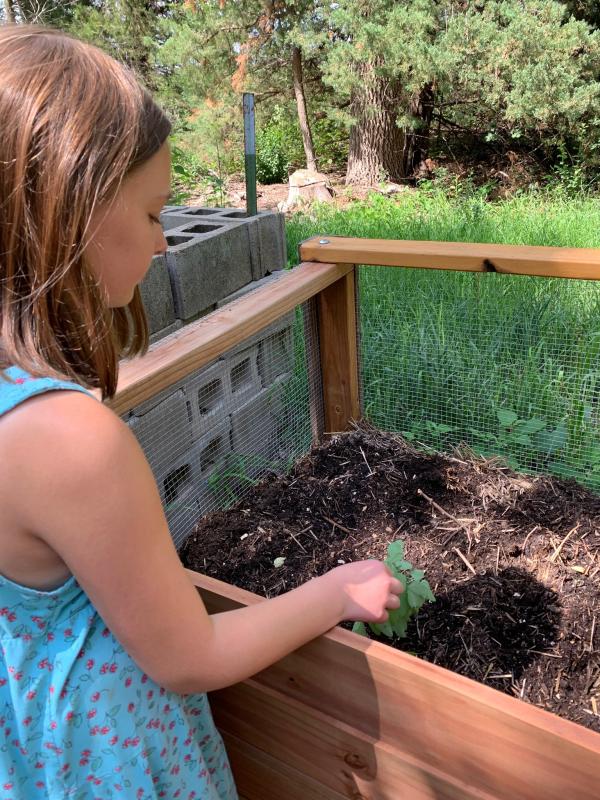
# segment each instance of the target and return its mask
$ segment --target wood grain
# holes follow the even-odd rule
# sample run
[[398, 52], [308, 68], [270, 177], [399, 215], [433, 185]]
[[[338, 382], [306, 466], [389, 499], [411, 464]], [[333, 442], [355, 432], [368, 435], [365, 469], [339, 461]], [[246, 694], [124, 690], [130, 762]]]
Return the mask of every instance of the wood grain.
[[[472, 796], [506, 800], [589, 800], [599, 797], [598, 780], [600, 773], [600, 735], [509, 696], [397, 650], [338, 628], [306, 645], [252, 679], [254, 683], [289, 699], [290, 717], [300, 702], [306, 708], [308, 717], [318, 712], [336, 720], [336, 736], [346, 725], [363, 744], [371, 742], [376, 758], [395, 759], [394, 766], [386, 766], [381, 775], [421, 768], [425, 787], [433, 774], [438, 781], [436, 800], [446, 797], [438, 786], [467, 787]], [[189, 573], [211, 613], [264, 600], [255, 595], [194, 573]], [[357, 794], [348, 797], [373, 797], [395, 800], [403, 795], [390, 793], [388, 782], [379, 786], [376, 773], [368, 786], [373, 795]], [[240, 724], [253, 713], [250, 701], [239, 708]], [[340, 767], [334, 758], [330, 763], [333, 774]], [[232, 716], [224, 699], [223, 713]], [[217, 696], [215, 714], [219, 715]]]
[[[531, 246], [449, 242], [369, 239], [319, 236], [309, 239], [299, 247], [302, 261], [348, 263], [368, 265], [427, 268], [475, 272], [496, 272], [509, 274], [596, 280], [600, 279], [600, 249], [582, 248], [536, 247]], [[325, 237], [329, 244], [319, 244]]]
[[360, 414], [357, 339], [355, 272], [353, 268], [345, 276], [322, 291], [318, 296], [319, 334], [325, 432], [330, 433], [347, 430], [352, 419], [357, 420]]
[[312, 263], [301, 265], [285, 273], [277, 280], [189, 325], [153, 345], [145, 356], [121, 364], [117, 393], [107, 404], [118, 414], [122, 414], [183, 378], [215, 360], [228, 350], [248, 338], [344, 276], [352, 267], [348, 265]]

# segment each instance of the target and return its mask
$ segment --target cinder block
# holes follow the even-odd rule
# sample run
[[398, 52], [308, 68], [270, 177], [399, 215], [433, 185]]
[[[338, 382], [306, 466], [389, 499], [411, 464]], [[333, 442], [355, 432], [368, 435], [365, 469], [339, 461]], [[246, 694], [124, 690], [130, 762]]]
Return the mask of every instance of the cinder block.
[[293, 326], [295, 318], [295, 311], [292, 310], [272, 323], [260, 330], [255, 334], [249, 337], [228, 351], [227, 355], [232, 355], [237, 353], [261, 342], [285, 329]]
[[293, 371], [295, 360], [293, 326], [288, 320], [288, 325], [283, 325], [272, 331], [260, 342], [258, 364], [262, 385], [266, 387], [272, 384], [279, 376]]
[[224, 297], [232, 293], [252, 280], [252, 267], [243, 226], [235, 225], [227, 226], [198, 222], [173, 231], [166, 240], [174, 242], [167, 252], [167, 260], [175, 305], [176, 316], [185, 321], [193, 320]]
[[176, 205], [169, 205], [164, 207], [161, 213], [159, 218], [163, 231], [167, 231], [172, 227], [178, 227], [176, 226], [172, 226], [171, 222], [169, 221], [170, 215], [181, 210], [186, 208], [186, 206]]
[[273, 457], [276, 453], [279, 435], [278, 420], [281, 415], [281, 397], [270, 389], [263, 389], [260, 393], [234, 412], [231, 417], [232, 448], [235, 455], [243, 459], [245, 470], [250, 477], [255, 477], [261, 473], [273, 467]]
[[231, 451], [230, 428], [230, 419], [226, 418], [222, 423], [202, 437], [188, 450], [163, 469], [157, 476], [157, 484], [169, 526], [174, 539], [181, 540], [190, 530], [180, 530], [186, 525], [193, 526], [200, 515], [217, 506], [217, 495], [219, 487], [219, 470], [222, 470]]
[[161, 223], [165, 231], [189, 224], [204, 218], [214, 216], [225, 209], [191, 206], [180, 206], [178, 207], [173, 207], [168, 210], [164, 210], [160, 217]]
[[176, 547], [180, 547], [188, 536], [192, 533], [195, 526], [203, 514], [201, 507], [198, 500], [191, 491], [172, 503], [170, 507], [165, 510], [165, 514], [171, 536]]
[[220, 360], [188, 379], [184, 385], [184, 391], [187, 405], [191, 415], [192, 425], [192, 437], [195, 441], [213, 428], [227, 416], [229, 412], [228, 407], [231, 393], [229, 368], [225, 361]]
[[247, 224], [248, 234], [248, 245], [253, 258], [253, 280], [258, 280], [267, 274], [284, 268], [287, 264], [287, 252], [285, 230], [285, 215], [275, 211], [260, 211], [256, 216], [248, 217], [246, 211], [239, 209], [221, 209], [212, 219], [226, 222], [243, 221]]
[[230, 411], [237, 409], [248, 401], [250, 397], [259, 393], [262, 387], [261, 381], [258, 369], [258, 344], [238, 351], [228, 353], [225, 362], [228, 375], [230, 394], [228, 405]]
[[171, 394], [142, 416], [131, 416], [127, 422], [138, 440], [149, 462], [155, 477], [161, 474], [167, 466], [192, 446], [192, 426], [183, 391], [179, 390]]
[[259, 280], [255, 280], [242, 287], [235, 292], [220, 300], [216, 303], [218, 308], [233, 302], [243, 297], [249, 293], [278, 280], [285, 272], [283, 269], [266, 276]]
[[140, 291], [148, 322], [150, 334], [154, 334], [172, 325], [176, 319], [169, 272], [167, 266], [165, 255], [156, 255], [152, 260], [149, 270], [140, 285]]

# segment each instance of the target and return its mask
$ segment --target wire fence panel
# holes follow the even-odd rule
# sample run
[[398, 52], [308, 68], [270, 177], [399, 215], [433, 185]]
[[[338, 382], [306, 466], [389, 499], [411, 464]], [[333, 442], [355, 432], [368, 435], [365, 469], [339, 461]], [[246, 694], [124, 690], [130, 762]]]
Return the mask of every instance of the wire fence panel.
[[296, 459], [306, 453], [323, 430], [318, 338], [314, 299], [298, 307], [230, 350], [212, 363], [190, 374], [171, 387], [133, 409], [125, 417], [145, 452], [155, 477], [171, 533], [177, 546], [183, 543], [200, 517], [212, 511], [229, 507], [240, 499], [257, 481], [288, 471]]
[[502, 456], [514, 469], [574, 478], [595, 489], [600, 489], [600, 286], [598, 282], [381, 267], [359, 267], [358, 274], [361, 383], [364, 416], [383, 430], [399, 432], [412, 441], [444, 452], [463, 443], [485, 457]]

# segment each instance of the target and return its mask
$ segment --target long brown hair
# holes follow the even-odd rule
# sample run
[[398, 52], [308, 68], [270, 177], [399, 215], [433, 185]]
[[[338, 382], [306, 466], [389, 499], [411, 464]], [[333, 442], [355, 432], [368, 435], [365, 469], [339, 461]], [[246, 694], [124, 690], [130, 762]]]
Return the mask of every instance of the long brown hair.
[[74, 39], [61, 32], [40, 27], [7, 25], [0, 30], [0, 368], [14, 363], [31, 374], [66, 377], [87, 386], [100, 388], [104, 397], [111, 397], [116, 389], [119, 358], [144, 353], [148, 344], [148, 327], [138, 288], [127, 308], [108, 309], [106, 296], [85, 262], [84, 251], [90, 235], [89, 224], [95, 207], [113, 196], [125, 176], [159, 150], [171, 130], [167, 118], [130, 71], [97, 48]]

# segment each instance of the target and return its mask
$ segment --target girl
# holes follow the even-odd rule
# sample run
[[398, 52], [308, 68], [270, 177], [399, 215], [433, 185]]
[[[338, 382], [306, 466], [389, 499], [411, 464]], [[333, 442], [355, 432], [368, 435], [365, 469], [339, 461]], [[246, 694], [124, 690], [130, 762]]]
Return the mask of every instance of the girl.
[[147, 329], [137, 286], [155, 255], [167, 247], [157, 218], [170, 192], [169, 121], [130, 72], [97, 49], [54, 31], [33, 27], [0, 28], [0, 585], [0, 799], [9, 800], [120, 798], [236, 798], [222, 741], [213, 725], [205, 693], [247, 678], [343, 620], [383, 621], [399, 603], [400, 585], [380, 561], [346, 564], [282, 596], [247, 608], [209, 617], [174, 550], [150, 467], [129, 428], [87, 390], [97, 386], [106, 398], [115, 393], [119, 358], [145, 352]]

